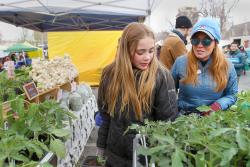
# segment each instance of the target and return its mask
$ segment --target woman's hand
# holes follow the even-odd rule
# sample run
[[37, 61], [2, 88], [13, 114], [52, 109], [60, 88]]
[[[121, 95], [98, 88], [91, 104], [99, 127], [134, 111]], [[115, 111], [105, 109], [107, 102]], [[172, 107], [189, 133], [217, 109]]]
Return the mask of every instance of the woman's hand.
[[214, 103], [210, 105], [211, 110], [207, 111], [208, 112], [203, 112], [202, 115], [205, 116], [209, 116], [211, 112], [215, 112], [221, 110], [221, 107], [219, 103], [215, 102]]

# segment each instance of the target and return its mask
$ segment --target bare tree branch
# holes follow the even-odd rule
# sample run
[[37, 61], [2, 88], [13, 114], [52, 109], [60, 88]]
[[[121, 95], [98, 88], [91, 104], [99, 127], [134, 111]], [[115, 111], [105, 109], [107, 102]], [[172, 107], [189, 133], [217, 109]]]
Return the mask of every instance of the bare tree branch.
[[[239, 0], [233, 0], [233, 2], [231, 1], [232, 2], [231, 5], [227, 5], [231, 2], [224, 0], [202, 0], [201, 3], [199, 13], [203, 14], [201, 15], [206, 17], [209, 16], [214, 18], [218, 18], [220, 23], [222, 34], [226, 32], [226, 24], [227, 24], [230, 17], [230, 14], [233, 8], [238, 4]], [[227, 7], [228, 6], [230, 7]]]

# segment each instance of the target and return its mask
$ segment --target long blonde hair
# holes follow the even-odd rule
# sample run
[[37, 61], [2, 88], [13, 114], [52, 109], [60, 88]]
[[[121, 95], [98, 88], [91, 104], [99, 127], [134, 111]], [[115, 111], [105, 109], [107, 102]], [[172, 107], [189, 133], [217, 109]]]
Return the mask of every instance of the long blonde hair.
[[[130, 23], [124, 30], [122, 35], [119, 41], [119, 44], [114, 62], [112, 63], [104, 69], [100, 85], [103, 85], [99, 92], [102, 96], [101, 98], [105, 105], [107, 105], [108, 111], [110, 115], [114, 115], [116, 104], [120, 104], [120, 112], [124, 112], [125, 110], [129, 110], [131, 105], [137, 119], [142, 119], [142, 111], [150, 112], [151, 100], [152, 91], [155, 85], [156, 74], [158, 67], [158, 61], [155, 55], [155, 53], [148, 69], [138, 72], [141, 74], [138, 75], [139, 79], [135, 77], [134, 71], [132, 67], [132, 60], [138, 45], [139, 40], [148, 37], [155, 39], [152, 31], [147, 27], [143, 24], [139, 23]], [[109, 82], [105, 85], [104, 87], [104, 82]]]
[[[216, 42], [215, 47], [211, 55], [212, 58], [212, 62], [210, 68], [209, 66], [209, 70], [213, 78], [213, 79], [217, 84], [217, 85], [215, 89], [216, 92], [222, 91], [226, 87], [228, 80], [228, 72], [229, 66], [226, 60], [225, 56], [218, 47], [218, 45]], [[182, 83], [188, 84], [192, 84], [194, 85], [198, 83], [198, 77], [197, 73], [198, 67], [198, 60], [194, 54], [193, 47], [192, 50], [187, 54], [188, 58], [186, 72], [186, 77], [181, 80]]]

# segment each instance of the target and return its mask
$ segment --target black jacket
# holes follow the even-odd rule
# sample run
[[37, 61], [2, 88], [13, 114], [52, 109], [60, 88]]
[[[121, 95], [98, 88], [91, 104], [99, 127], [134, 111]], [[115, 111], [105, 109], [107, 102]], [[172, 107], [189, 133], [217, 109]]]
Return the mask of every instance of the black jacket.
[[[103, 119], [103, 123], [100, 127], [98, 134], [97, 147], [105, 149], [105, 153], [108, 158], [107, 162], [107, 166], [116, 167], [131, 167], [132, 165], [133, 143], [133, 139], [137, 132], [131, 131], [125, 134], [124, 133], [129, 126], [134, 123], [139, 124], [143, 124], [143, 121], [137, 121], [132, 107], [128, 110], [131, 112], [124, 112], [120, 115], [115, 113], [119, 113], [120, 106], [119, 102], [115, 108], [115, 112], [114, 117], [110, 117], [107, 113], [107, 109], [103, 103], [100, 98], [100, 93], [98, 96], [98, 104], [99, 110]], [[157, 80], [153, 91], [153, 95], [152, 99], [153, 101], [150, 113], [143, 112], [143, 119], [154, 120], [173, 120], [177, 115], [177, 106], [175, 86], [171, 74], [167, 71], [159, 69], [157, 73]], [[103, 83], [99, 88], [104, 89], [106, 84], [108, 84], [108, 76]]]

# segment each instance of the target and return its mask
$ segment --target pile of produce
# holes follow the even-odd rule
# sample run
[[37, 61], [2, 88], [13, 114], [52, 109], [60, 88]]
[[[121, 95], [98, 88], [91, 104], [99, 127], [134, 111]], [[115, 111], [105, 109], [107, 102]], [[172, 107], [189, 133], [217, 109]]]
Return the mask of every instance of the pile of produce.
[[29, 74], [32, 79], [37, 83], [37, 86], [38, 90], [42, 92], [46, 90], [54, 88], [56, 85], [60, 85], [70, 81], [74, 79], [74, 78], [78, 76], [78, 72], [76, 68], [72, 63], [69, 56], [65, 56], [63, 57], [58, 57], [50, 61], [48, 60], [35, 59], [32, 63], [32, 69]]
[[83, 105], [87, 103], [88, 99], [93, 96], [93, 95], [92, 91], [89, 85], [85, 84], [81, 84], [77, 86], [76, 90], [72, 92], [64, 91], [63, 91], [62, 95], [62, 99], [60, 101], [60, 106], [65, 109], [68, 110], [76, 111], [80, 111], [82, 109]]
[[147, 148], [141, 146], [138, 151], [141, 154], [150, 156], [150, 164], [154, 163], [155, 166], [162, 167], [170, 166], [175, 167], [233, 167], [250, 167], [250, 92], [243, 92], [239, 94], [237, 103], [229, 110], [216, 112], [206, 117], [200, 117], [196, 115], [182, 116], [178, 118], [173, 122], [154, 122], [146, 121], [145, 126], [134, 125], [130, 128], [136, 130], [147, 137]]

